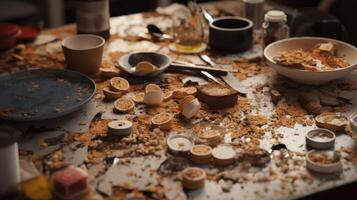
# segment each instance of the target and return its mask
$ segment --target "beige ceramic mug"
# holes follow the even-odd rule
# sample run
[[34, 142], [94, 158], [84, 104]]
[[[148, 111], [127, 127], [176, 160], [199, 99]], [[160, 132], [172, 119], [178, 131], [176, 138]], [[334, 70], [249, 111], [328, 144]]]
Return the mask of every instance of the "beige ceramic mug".
[[94, 35], [88, 34], [79, 34], [81, 35], [76, 35], [65, 38], [62, 42], [62, 47], [67, 65], [68, 69], [80, 72], [86, 74], [92, 74], [98, 72], [102, 61], [103, 49], [105, 41], [102, 37]]

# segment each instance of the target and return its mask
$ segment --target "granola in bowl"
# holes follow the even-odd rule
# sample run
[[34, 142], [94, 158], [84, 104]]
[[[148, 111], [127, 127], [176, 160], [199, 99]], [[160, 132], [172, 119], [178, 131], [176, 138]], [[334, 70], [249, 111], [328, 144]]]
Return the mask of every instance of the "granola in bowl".
[[273, 59], [276, 63], [286, 67], [295, 68], [310, 71], [332, 71], [334, 70], [348, 67], [350, 65], [344, 58], [337, 55], [338, 48], [337, 44], [330, 42], [322, 43], [316, 45], [310, 49], [295, 49], [281, 52], [278, 56], [273, 57]]

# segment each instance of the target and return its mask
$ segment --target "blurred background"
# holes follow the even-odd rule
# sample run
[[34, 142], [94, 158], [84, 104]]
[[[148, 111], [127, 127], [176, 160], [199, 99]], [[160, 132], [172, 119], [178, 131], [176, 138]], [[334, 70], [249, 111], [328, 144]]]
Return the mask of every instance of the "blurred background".
[[[288, 22], [291, 26], [291, 30], [292, 36], [310, 35], [321, 36], [327, 36], [349, 42], [357, 47], [357, 27], [354, 22], [357, 16], [356, 7], [357, 9], [357, 0], [265, 0], [268, 2], [284, 7], [288, 15]], [[32, 25], [37, 24], [44, 28], [51, 28], [75, 22], [75, 0], [0, 0], [0, 22], [11, 22], [23, 25], [30, 24]], [[112, 17], [139, 12], [152, 11], [159, 6], [165, 6], [175, 2], [185, 4], [188, 0], [110, 0], [110, 13]], [[208, 0], [197, 0], [198, 3], [210, 1]]]

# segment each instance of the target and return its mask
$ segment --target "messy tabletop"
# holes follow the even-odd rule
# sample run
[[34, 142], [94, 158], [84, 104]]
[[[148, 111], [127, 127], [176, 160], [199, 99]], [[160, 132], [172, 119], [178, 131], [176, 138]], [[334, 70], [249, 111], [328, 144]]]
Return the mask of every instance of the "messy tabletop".
[[[302, 197], [349, 183], [357, 181], [357, 147], [356, 138], [348, 122], [350, 115], [357, 110], [357, 70], [342, 79], [318, 86], [303, 85], [277, 74], [264, 60], [262, 47], [259, 38], [255, 38], [253, 49], [239, 54], [226, 54], [212, 51], [208, 48], [201, 53], [207, 55], [220, 67], [230, 70], [232, 75], [244, 86], [244, 92], [230, 91], [224, 80], [218, 79], [216, 83], [199, 73], [166, 70], [158, 76], [144, 77], [130, 75], [118, 66], [118, 60], [128, 53], [148, 51], [170, 56], [173, 62], [209, 66], [196, 54], [183, 54], [172, 51], [167, 40], [154, 40], [147, 31], [147, 24], [154, 24], [166, 33], [170, 33], [172, 24], [169, 9], [158, 8], [155, 12], [143, 13], [110, 18], [111, 36], [104, 46], [103, 61], [99, 73], [89, 76], [95, 83], [95, 96], [80, 110], [59, 118], [33, 122], [0, 121], [17, 127], [22, 133], [19, 143], [20, 164], [23, 171], [35, 168], [38, 174], [49, 177], [56, 171], [71, 165], [80, 168], [89, 175], [90, 191], [85, 199], [274, 199], [290, 199]], [[20, 45], [0, 55], [0, 73], [5, 74], [27, 69], [65, 69], [65, 62], [60, 41], [67, 36], [75, 34], [75, 25], [43, 31], [33, 43]], [[313, 155], [306, 156], [310, 149], [307, 145], [307, 140], [319, 136], [314, 134], [308, 139], [306, 133], [319, 127], [332, 131], [335, 138], [334, 150], [340, 157], [341, 170], [337, 173], [319, 173], [307, 168], [307, 162], [329, 162], [328, 158], [317, 158]], [[226, 15], [219, 7], [207, 6], [207, 10], [216, 17]], [[160, 90], [164, 98], [158, 103], [155, 98], [148, 99], [149, 94], [155, 95]], [[226, 98], [210, 100], [215, 94], [226, 93]], [[205, 174], [204, 187], [198, 178]], [[330, 137], [328, 132], [319, 132], [323, 136]], [[207, 158], [205, 152], [213, 152]], [[142, 69], [147, 69], [144, 62]]]

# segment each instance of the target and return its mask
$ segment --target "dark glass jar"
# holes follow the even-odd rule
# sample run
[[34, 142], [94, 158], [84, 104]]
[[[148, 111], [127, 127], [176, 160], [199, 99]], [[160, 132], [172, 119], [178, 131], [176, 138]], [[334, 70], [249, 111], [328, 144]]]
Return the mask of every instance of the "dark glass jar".
[[109, 4], [109, 0], [78, 0], [77, 5], [76, 15], [76, 19], [77, 33], [80, 34], [92, 34], [97, 35], [103, 37], [106, 41], [110, 36], [110, 23]]

